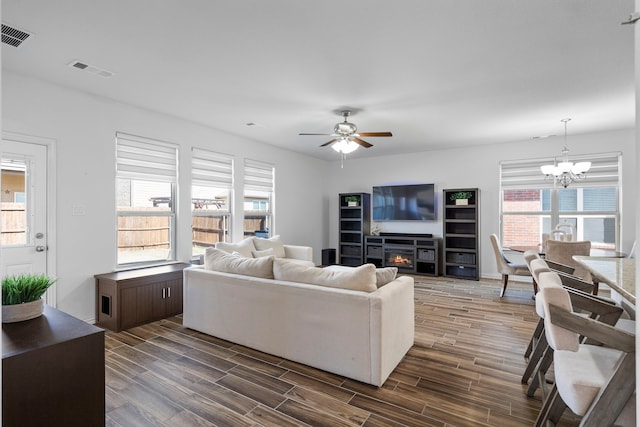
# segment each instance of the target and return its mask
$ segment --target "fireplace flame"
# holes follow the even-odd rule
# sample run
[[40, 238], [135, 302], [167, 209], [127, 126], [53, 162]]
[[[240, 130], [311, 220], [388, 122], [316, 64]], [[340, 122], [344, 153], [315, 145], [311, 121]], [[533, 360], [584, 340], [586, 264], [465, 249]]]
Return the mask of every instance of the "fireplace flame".
[[408, 258], [404, 257], [400, 255], [396, 255], [393, 259], [393, 261], [392, 262], [397, 265], [401, 265], [410, 264], [411, 262], [412, 261]]

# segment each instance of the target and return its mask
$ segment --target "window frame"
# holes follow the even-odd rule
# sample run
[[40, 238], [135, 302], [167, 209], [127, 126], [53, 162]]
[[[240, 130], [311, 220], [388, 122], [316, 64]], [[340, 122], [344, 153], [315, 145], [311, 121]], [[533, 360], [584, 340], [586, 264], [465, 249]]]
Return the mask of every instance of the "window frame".
[[[191, 259], [196, 260], [200, 255], [194, 254], [193, 223], [193, 217], [217, 218], [221, 218], [226, 224], [223, 241], [227, 242], [232, 241], [233, 233], [233, 226], [234, 210], [233, 206], [235, 193], [233, 176], [235, 164], [235, 160], [233, 156], [216, 152], [209, 150], [196, 147], [192, 147], [191, 169], [192, 173], [191, 186]], [[197, 211], [195, 207], [193, 194], [195, 186], [200, 187], [209, 187], [227, 191], [227, 209], [224, 211]]]
[[[270, 236], [276, 235], [275, 226], [275, 165], [271, 163], [244, 158], [244, 165], [243, 214], [243, 236], [248, 236], [255, 235], [255, 230], [245, 230], [245, 225], [246, 219], [248, 213], [261, 214], [264, 212], [265, 222], [265, 228]], [[246, 208], [247, 201], [256, 197], [247, 193], [252, 191], [267, 194], [267, 209], [257, 211]]]
[[[546, 217], [550, 217], [550, 226], [552, 230], [561, 222], [562, 218], [575, 218], [579, 223], [581, 219], [592, 217], [604, 218], [611, 217], [615, 220], [615, 250], [619, 250], [621, 242], [622, 172], [622, 152], [615, 152], [580, 156], [568, 158], [572, 161], [592, 161], [592, 167], [588, 173], [586, 179], [573, 182], [566, 188], [586, 189], [599, 188], [614, 188], [616, 193], [616, 211], [601, 210], [597, 211], [585, 210], [561, 210], [560, 203], [560, 191], [564, 189], [555, 179], [548, 179], [540, 172], [540, 166], [556, 161], [552, 158], [505, 161], [500, 161], [499, 204], [500, 242], [504, 246], [508, 246], [505, 240], [505, 217], [522, 216], [539, 217], [541, 221]], [[550, 210], [531, 210], [505, 211], [505, 190], [540, 191], [542, 203], [542, 190], [550, 190]], [[582, 196], [579, 191], [576, 198], [580, 199]]]
[[[169, 264], [176, 261], [177, 243], [177, 228], [178, 180], [179, 146], [175, 144], [120, 132], [116, 132], [116, 173], [115, 177], [116, 215], [116, 244], [115, 248], [116, 270], [123, 270], [148, 266]], [[139, 261], [121, 262], [120, 250], [118, 246], [119, 238], [119, 217], [167, 217], [169, 226], [169, 250], [165, 259], [154, 259]], [[170, 184], [170, 199], [168, 203], [168, 210], [152, 211], [144, 211], [133, 209], [118, 209], [119, 183], [121, 179], [140, 182], [161, 182]]]

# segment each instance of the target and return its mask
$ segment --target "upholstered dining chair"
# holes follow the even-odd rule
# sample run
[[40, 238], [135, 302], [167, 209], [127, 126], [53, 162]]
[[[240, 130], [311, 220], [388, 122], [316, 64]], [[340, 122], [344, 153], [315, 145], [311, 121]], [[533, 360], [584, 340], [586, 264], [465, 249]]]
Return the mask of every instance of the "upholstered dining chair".
[[[491, 233], [490, 238], [496, 261], [497, 270], [502, 276], [502, 289], [500, 293], [500, 297], [503, 297], [507, 287], [509, 275], [524, 276], [531, 276], [530, 272], [526, 264], [513, 263], [508, 260], [504, 254], [499, 242], [497, 235]], [[537, 290], [534, 281], [534, 295]]]
[[[635, 390], [635, 335], [590, 318], [580, 316], [574, 313], [569, 292], [563, 287], [541, 288], [536, 300], [543, 308], [545, 316], [545, 335], [550, 347], [554, 350], [554, 366], [555, 382], [551, 391], [545, 401], [535, 423], [536, 427], [546, 426], [548, 420], [556, 424], [567, 406], [577, 415], [582, 417], [580, 426], [612, 426], [623, 413], [628, 406]], [[602, 345], [584, 344], [580, 342], [580, 336], [589, 337]]]
[[577, 276], [586, 281], [591, 281], [591, 275], [586, 269], [572, 258], [575, 255], [589, 256], [591, 248], [591, 241], [570, 241], [548, 240], [545, 243], [545, 259], [554, 262], [560, 263], [575, 268], [573, 275]]

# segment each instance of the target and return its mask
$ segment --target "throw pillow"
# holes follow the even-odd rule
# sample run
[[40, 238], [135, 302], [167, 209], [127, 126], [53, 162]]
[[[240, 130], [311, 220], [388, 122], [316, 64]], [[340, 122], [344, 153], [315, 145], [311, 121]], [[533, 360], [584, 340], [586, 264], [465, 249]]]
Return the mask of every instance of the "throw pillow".
[[252, 251], [252, 254], [254, 258], [258, 258], [272, 255], [275, 256], [275, 252], [273, 248], [268, 248], [270, 249], [260, 250], [256, 250]]
[[383, 268], [376, 268], [376, 285], [378, 288], [396, 279], [398, 269], [399, 268], [395, 267], [387, 267]]
[[205, 254], [205, 269], [215, 271], [231, 273], [263, 278], [273, 279], [273, 265], [274, 257], [270, 256], [258, 258], [239, 257], [228, 253], [222, 250], [214, 248], [207, 248]]
[[276, 235], [268, 239], [260, 238], [255, 238], [253, 242], [256, 250], [261, 251], [273, 248], [275, 257], [280, 258], [284, 258], [285, 254], [283, 242], [280, 240], [280, 236]]
[[256, 249], [253, 242], [254, 238], [250, 237], [243, 240], [237, 243], [219, 242], [215, 243], [215, 248], [222, 250], [229, 253], [238, 252], [244, 257], [253, 258], [252, 251]]
[[375, 272], [376, 268], [374, 264], [365, 264], [361, 266], [343, 270], [335, 270], [325, 269], [313, 266], [307, 266], [291, 262], [285, 259], [280, 259], [275, 258], [273, 268], [274, 279], [280, 280], [304, 283], [337, 288], [368, 292], [372, 292], [377, 289]]

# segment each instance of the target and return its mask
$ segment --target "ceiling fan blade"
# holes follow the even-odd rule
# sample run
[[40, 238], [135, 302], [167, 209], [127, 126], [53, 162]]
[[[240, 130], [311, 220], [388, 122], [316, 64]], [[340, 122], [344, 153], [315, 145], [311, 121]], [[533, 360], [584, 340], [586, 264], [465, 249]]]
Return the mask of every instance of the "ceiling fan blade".
[[319, 146], [322, 147], [327, 146], [332, 144], [338, 140], [334, 138], [334, 139], [331, 140]]
[[373, 145], [357, 137], [352, 137], [354, 142], [365, 148], [368, 148], [373, 146]]
[[358, 133], [360, 136], [369, 137], [391, 137], [393, 133], [389, 132], [360, 132]]
[[299, 135], [307, 136], [312, 135], [321, 135], [326, 136], [331, 135], [333, 134], [319, 133], [299, 133]]

